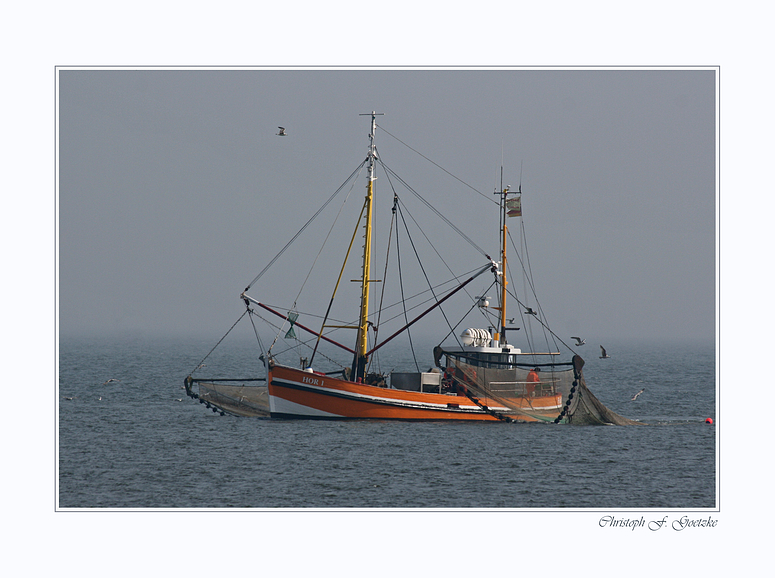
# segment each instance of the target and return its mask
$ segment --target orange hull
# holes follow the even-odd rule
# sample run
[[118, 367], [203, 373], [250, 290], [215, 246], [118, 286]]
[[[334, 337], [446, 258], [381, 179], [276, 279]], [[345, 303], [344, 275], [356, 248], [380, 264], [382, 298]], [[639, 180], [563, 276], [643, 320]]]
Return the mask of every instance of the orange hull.
[[[466, 397], [435, 393], [416, 392], [365, 385], [284, 366], [274, 366], [269, 370], [268, 385], [270, 412], [273, 417], [335, 419], [457, 420], [498, 421], [498, 418], [486, 412]], [[518, 414], [492, 400], [481, 399], [491, 410], [507, 415], [520, 421], [543, 421], [556, 417], [561, 409], [562, 399], [560, 394], [535, 398], [517, 398], [508, 400], [512, 406], [523, 407], [537, 416]]]

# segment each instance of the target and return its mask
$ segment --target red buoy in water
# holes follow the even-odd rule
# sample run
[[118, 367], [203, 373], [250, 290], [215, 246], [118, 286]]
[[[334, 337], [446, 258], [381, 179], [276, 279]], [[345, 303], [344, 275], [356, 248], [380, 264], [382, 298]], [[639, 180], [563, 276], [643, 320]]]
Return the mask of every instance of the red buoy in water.
[[713, 419], [709, 417], [710, 418], [706, 418], [705, 423], [709, 424], [713, 424]]

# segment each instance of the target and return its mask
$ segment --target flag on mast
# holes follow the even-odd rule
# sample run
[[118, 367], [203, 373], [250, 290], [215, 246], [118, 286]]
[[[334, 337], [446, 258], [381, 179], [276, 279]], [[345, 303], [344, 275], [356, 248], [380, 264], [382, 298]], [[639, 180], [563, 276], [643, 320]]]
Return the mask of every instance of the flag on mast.
[[513, 217], [522, 216], [521, 201], [521, 197], [517, 197], [506, 200], [506, 208], [508, 217]]

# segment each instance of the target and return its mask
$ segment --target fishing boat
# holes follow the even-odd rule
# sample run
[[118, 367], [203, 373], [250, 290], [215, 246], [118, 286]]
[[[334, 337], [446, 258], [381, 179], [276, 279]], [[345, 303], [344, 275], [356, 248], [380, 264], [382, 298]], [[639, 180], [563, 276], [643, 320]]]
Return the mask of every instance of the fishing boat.
[[[375, 146], [378, 113], [372, 111], [367, 157], [351, 175], [239, 296], [246, 308], [241, 317], [251, 319], [265, 376], [242, 379], [194, 377], [194, 371], [185, 378], [186, 393], [218, 414], [294, 419], [438, 420], [443, 421], [538, 422], [560, 424], [637, 424], [608, 409], [588, 390], [583, 373], [584, 361], [547, 326], [537, 297], [517, 296], [507, 259], [507, 249], [510, 241], [523, 274], [530, 274], [523, 256], [516, 251], [508, 222], [522, 223], [522, 186], [513, 191], [501, 181], [492, 198], [499, 218], [499, 251], [494, 259], [384, 163]], [[299, 305], [300, 291], [290, 303], [278, 307], [254, 296], [258, 281], [354, 176], [363, 170], [366, 174], [366, 193], [340, 269], [326, 272], [334, 288], [324, 312], [306, 313]], [[407, 297], [398, 257], [400, 298], [390, 306], [384, 305], [390, 249], [399, 246], [399, 231], [409, 231], [405, 215], [406, 205], [393, 184], [401, 183], [448, 227], [479, 253], [479, 263], [462, 274], [450, 270], [447, 280], [436, 279], [421, 266], [419, 278], [426, 286], [423, 291]], [[436, 328], [445, 336], [432, 350], [433, 366], [423, 372], [416, 360], [413, 370], [395, 367], [386, 372], [373, 363], [388, 344], [400, 344], [399, 337], [409, 334], [405, 357], [415, 357], [411, 335], [418, 322], [433, 318], [445, 324]], [[392, 197], [391, 218], [382, 280], [375, 275], [374, 219], [378, 168], [384, 172]], [[335, 319], [332, 308], [341, 286], [357, 238], [363, 238], [363, 249], [358, 256], [357, 303], [349, 322]], [[296, 347], [297, 363], [283, 361], [277, 350], [289, 339], [306, 348], [303, 356]], [[276, 333], [270, 347], [266, 347], [255, 324], [258, 320], [268, 323]], [[518, 337], [529, 343], [536, 327], [544, 337], [544, 347], [517, 347]], [[445, 308], [465, 303], [464, 315], [454, 324]], [[392, 317], [399, 327], [390, 331], [384, 313], [390, 307], [398, 307], [401, 313]], [[340, 352], [346, 361], [336, 363], [332, 355], [322, 353], [324, 347]], [[335, 332], [355, 332], [354, 344], [335, 336]], [[483, 326], [465, 326], [473, 313]], [[304, 245], [310, 254], [322, 250], [317, 243]], [[507, 317], [511, 301], [519, 315]], [[422, 225], [418, 228], [423, 236], [434, 227]], [[310, 272], [303, 280], [323, 278]], [[416, 243], [410, 238], [412, 253], [417, 254]], [[319, 297], [322, 287], [316, 286], [312, 292]], [[563, 347], [571, 359], [562, 360]], [[519, 317], [523, 331], [513, 323]], [[328, 232], [343, 229], [335, 225]], [[524, 287], [534, 287], [531, 279]]]

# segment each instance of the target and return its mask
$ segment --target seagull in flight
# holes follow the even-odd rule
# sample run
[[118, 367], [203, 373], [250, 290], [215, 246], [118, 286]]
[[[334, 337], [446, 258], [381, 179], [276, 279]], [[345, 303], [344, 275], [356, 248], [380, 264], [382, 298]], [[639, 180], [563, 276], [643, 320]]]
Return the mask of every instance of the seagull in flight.
[[586, 341], [581, 339], [580, 337], [573, 337], [573, 336], [570, 338], [576, 340], [576, 344], [574, 345], [579, 346], [584, 345]]
[[605, 348], [601, 345], [600, 344], [601, 354], [600, 359], [606, 358], [610, 358], [610, 357], [607, 353]]
[[116, 382], [120, 382], [120, 380], [111, 378], [104, 382], [103, 385], [110, 383]]
[[635, 401], [645, 390], [645, 387], [638, 392], [631, 398], [631, 401]]
[[277, 136], [287, 136], [286, 129], [283, 127], [278, 127], [279, 131], [277, 134]]

